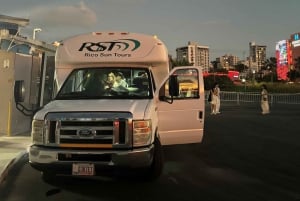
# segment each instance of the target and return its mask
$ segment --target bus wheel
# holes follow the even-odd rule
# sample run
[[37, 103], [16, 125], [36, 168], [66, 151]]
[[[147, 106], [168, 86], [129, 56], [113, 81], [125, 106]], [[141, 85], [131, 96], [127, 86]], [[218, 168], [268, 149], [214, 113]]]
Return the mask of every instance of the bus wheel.
[[153, 160], [151, 166], [146, 170], [145, 175], [145, 179], [151, 181], [156, 179], [159, 178], [163, 171], [163, 163], [164, 161], [163, 156], [163, 152], [161, 144], [159, 138], [158, 140], [157, 136], [154, 142], [154, 149]]

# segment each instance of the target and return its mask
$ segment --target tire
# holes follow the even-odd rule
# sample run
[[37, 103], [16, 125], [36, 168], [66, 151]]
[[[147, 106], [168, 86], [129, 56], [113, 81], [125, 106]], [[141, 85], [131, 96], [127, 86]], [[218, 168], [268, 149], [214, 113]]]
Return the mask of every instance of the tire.
[[151, 165], [146, 171], [144, 174], [144, 178], [149, 181], [152, 181], [158, 179], [161, 175], [163, 171], [163, 163], [164, 165], [163, 152], [162, 147], [159, 138], [158, 140], [157, 136], [154, 142], [154, 149], [153, 160]]

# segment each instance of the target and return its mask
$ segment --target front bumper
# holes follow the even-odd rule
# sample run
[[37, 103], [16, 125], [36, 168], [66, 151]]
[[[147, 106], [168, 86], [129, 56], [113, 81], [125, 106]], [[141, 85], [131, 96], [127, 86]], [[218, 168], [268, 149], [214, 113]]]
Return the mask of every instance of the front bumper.
[[139, 148], [131, 150], [98, 150], [66, 149], [50, 148], [32, 145], [29, 151], [29, 161], [31, 166], [38, 170], [43, 171], [51, 171], [56, 173], [71, 174], [72, 172], [72, 163], [93, 163], [95, 167], [97, 174], [97, 169], [125, 169], [144, 168], [148, 167], [152, 164], [154, 151], [154, 146], [153, 144], [148, 147]]

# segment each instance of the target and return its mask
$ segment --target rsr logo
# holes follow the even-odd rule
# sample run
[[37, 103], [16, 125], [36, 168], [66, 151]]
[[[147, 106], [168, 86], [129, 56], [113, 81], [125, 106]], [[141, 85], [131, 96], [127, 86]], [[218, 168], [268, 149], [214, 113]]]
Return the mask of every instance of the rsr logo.
[[91, 52], [108, 51], [122, 51], [129, 50], [134, 51], [138, 48], [140, 47], [140, 42], [136, 40], [132, 39], [120, 39], [120, 40], [101, 42], [84, 42], [79, 49], [79, 51], [81, 51], [86, 50]]

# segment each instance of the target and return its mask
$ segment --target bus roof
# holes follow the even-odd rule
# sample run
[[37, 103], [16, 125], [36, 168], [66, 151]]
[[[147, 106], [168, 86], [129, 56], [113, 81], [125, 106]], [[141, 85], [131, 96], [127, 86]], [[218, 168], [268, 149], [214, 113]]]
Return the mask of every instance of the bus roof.
[[109, 32], [94, 32], [78, 35], [67, 39], [61, 42], [56, 51], [56, 68], [60, 68], [60, 66], [64, 66], [64, 68], [69, 65], [78, 65], [101, 64], [128, 64], [147, 65], [156, 66], [168, 63], [168, 53], [164, 43], [155, 36], [136, 33], [124, 32]]

